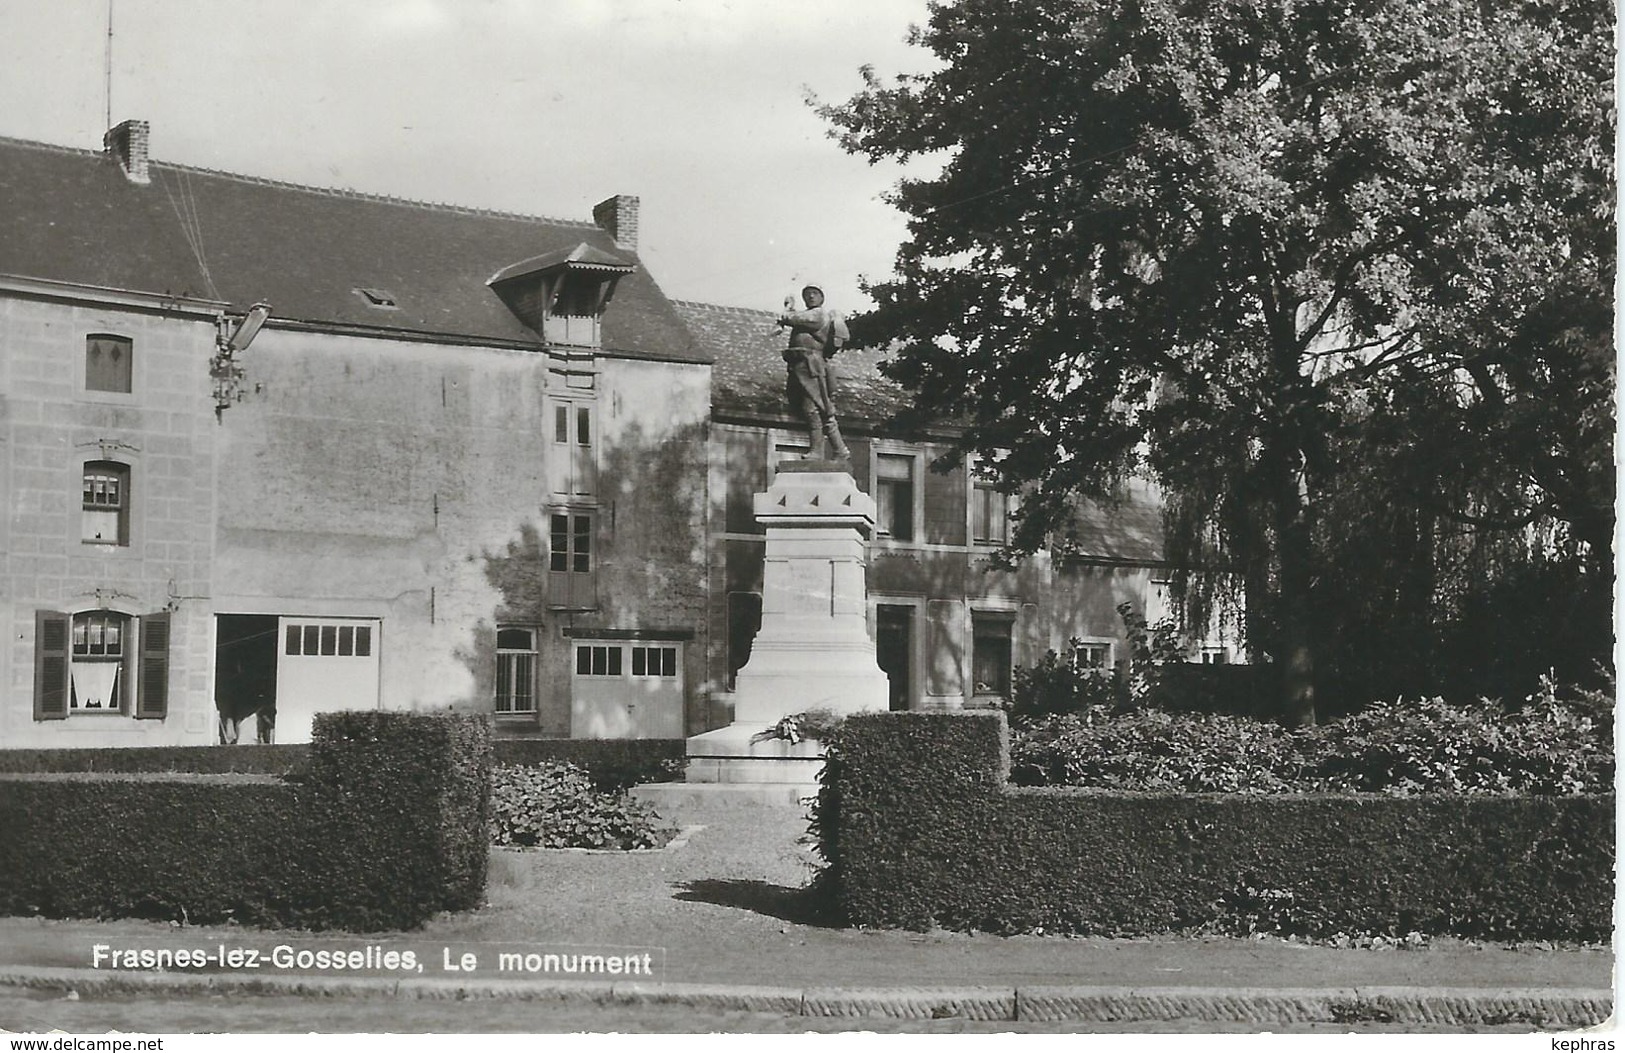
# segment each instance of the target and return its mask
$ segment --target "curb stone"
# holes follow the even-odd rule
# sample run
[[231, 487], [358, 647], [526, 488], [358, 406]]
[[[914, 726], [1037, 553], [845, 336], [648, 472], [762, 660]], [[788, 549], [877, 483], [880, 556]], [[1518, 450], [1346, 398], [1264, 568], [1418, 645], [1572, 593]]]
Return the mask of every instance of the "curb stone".
[[301, 976], [244, 976], [229, 974], [120, 973], [70, 968], [0, 968], [0, 986], [91, 995], [172, 995], [229, 992], [243, 994], [365, 999], [558, 1001], [596, 1004], [668, 1004], [718, 1011], [768, 1012], [813, 1017], [924, 1019], [951, 1017], [979, 1020], [1114, 1022], [1193, 1020], [1267, 1024], [1314, 1022], [1455, 1025], [1529, 1024], [1532, 1030], [1571, 1030], [1603, 1024], [1613, 1014], [1613, 992], [1605, 989], [1372, 987], [1325, 989], [1221, 988], [1142, 988], [1094, 986], [809, 988], [708, 984], [496, 980], [468, 983], [415, 979]]
[[872, 988], [814, 988], [804, 992], [800, 1015], [823, 1017], [861, 1017], [876, 1016], [905, 1019], [927, 1019], [958, 1017], [975, 1020], [1016, 1020], [1017, 992], [1014, 988]]

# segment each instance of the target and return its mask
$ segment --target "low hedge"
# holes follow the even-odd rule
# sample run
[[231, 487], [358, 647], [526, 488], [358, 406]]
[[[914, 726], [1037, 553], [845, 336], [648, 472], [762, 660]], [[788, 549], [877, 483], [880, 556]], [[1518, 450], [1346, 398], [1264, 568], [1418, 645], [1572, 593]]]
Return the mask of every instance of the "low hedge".
[[13, 776], [0, 780], [0, 911], [58, 917], [137, 917], [206, 923], [234, 920], [252, 925], [369, 931], [415, 928], [439, 911], [473, 907], [484, 891], [489, 810], [489, 731], [485, 720], [466, 716], [368, 712], [319, 715], [307, 771], [298, 783], [254, 776], [97, 774]]
[[1428, 934], [1493, 939], [1606, 940], [1613, 924], [1613, 796], [1558, 797], [1170, 795], [1006, 786], [1008, 734], [1003, 715], [882, 713], [849, 717], [831, 745], [813, 822], [828, 867], [825, 883], [849, 921], [859, 925], [1013, 932], [1042, 931], [1121, 936], [1176, 932], [1272, 932], [1310, 936]]
[[534, 766], [550, 762], [568, 763], [586, 771], [597, 789], [607, 792], [618, 792], [637, 784], [678, 779], [686, 757], [686, 739], [560, 739], [517, 738], [495, 740], [495, 762], [507, 765]]
[[282, 775], [296, 768], [308, 756], [309, 746], [305, 744], [281, 744], [277, 745], [236, 745], [85, 748], [25, 748], [0, 750], [0, 774], [48, 772], [153, 772], [232, 773]]

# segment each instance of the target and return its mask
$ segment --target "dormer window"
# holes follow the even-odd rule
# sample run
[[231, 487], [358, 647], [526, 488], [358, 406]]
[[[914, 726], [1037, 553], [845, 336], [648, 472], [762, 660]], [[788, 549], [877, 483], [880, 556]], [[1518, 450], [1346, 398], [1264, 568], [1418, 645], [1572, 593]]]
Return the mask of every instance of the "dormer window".
[[384, 289], [372, 287], [361, 287], [353, 290], [368, 306], [379, 309], [391, 310], [399, 308], [396, 299], [392, 293]]
[[549, 344], [593, 348], [600, 347], [600, 319], [620, 279], [635, 270], [634, 265], [606, 251], [582, 243], [571, 250], [539, 256], [504, 268], [487, 282], [521, 321]]

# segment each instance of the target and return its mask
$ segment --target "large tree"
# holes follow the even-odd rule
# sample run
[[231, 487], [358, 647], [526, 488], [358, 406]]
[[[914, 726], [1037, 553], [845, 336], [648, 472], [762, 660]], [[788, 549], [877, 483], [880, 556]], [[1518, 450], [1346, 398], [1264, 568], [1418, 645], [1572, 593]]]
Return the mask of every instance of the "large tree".
[[[1611, 532], [1609, 309], [1612, 264], [1611, 6], [1594, 2], [1471, 3], [1460, 0], [1028, 0], [939, 2], [915, 38], [941, 61], [933, 72], [886, 81], [866, 70], [867, 88], [845, 104], [823, 107], [847, 148], [873, 158], [941, 157], [940, 175], [900, 183], [893, 200], [912, 220], [894, 278], [876, 285], [868, 338], [900, 344], [895, 375], [918, 392], [917, 415], [967, 420], [962, 447], [995, 459], [1006, 485], [1025, 494], [1014, 547], [1065, 546], [1065, 528], [1077, 498], [1108, 499], [1134, 473], [1151, 473], [1168, 495], [1172, 552], [1183, 565], [1227, 565], [1246, 586], [1250, 643], [1280, 665], [1285, 715], [1314, 720], [1315, 590], [1322, 571], [1324, 514], [1352, 478], [1346, 456], [1383, 427], [1402, 436], [1394, 448], [1429, 447], [1372, 494], [1426, 514], [1517, 528], [1547, 517], [1566, 521], [1599, 563]], [[1415, 485], [1444, 470], [1461, 485]]]

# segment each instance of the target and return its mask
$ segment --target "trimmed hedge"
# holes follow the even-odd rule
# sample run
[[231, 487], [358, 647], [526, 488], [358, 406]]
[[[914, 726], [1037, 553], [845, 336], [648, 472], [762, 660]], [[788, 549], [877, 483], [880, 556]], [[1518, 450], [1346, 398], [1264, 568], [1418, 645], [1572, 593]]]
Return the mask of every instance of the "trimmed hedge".
[[494, 745], [496, 763], [519, 766], [535, 766], [550, 762], [568, 763], [585, 770], [599, 791], [619, 792], [633, 785], [677, 779], [686, 758], [686, 739], [529, 739], [497, 739]]
[[232, 920], [260, 926], [369, 931], [416, 928], [439, 911], [475, 907], [484, 890], [489, 809], [489, 727], [483, 719], [459, 715], [367, 712], [318, 715], [308, 769], [299, 783], [254, 776], [98, 774], [15, 776], [0, 780], [0, 912], [58, 917], [138, 917], [208, 923]]
[[849, 920], [857, 925], [1012, 932], [1047, 931], [1119, 936], [1174, 932], [1273, 932], [1308, 936], [1428, 934], [1493, 939], [1607, 940], [1613, 926], [1613, 796], [1563, 798], [1341, 795], [1258, 796], [1129, 794], [1062, 788], [1008, 788], [1008, 732], [1002, 714], [876, 713], [849, 717], [831, 745], [813, 824], [829, 867], [823, 879]]
[[58, 772], [156, 772], [233, 773], [282, 775], [297, 768], [308, 755], [310, 747], [305, 744], [281, 744], [277, 745], [234, 745], [91, 748], [28, 748], [0, 750], [0, 774]]

